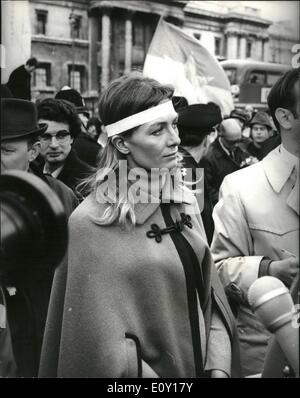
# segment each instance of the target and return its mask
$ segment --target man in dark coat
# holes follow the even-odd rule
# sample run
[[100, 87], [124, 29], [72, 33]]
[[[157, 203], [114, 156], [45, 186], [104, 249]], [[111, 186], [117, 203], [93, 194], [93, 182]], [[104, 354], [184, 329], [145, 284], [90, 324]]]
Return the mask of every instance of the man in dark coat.
[[[183, 155], [183, 166], [187, 169], [191, 169], [193, 173], [193, 181], [196, 181], [196, 169], [201, 170], [203, 167], [202, 159], [207, 150], [208, 145], [207, 140], [208, 135], [212, 132], [213, 128], [222, 121], [222, 116], [219, 107], [213, 103], [206, 104], [195, 104], [176, 109], [178, 113], [178, 127], [181, 144], [180, 150]], [[209, 245], [211, 242], [214, 230], [214, 226], [212, 216], [212, 206], [208, 190], [208, 185], [205, 170], [204, 171], [204, 200], [197, 195], [196, 195], [201, 212], [201, 215]]]
[[38, 62], [36, 58], [30, 58], [25, 65], [22, 65], [14, 70], [11, 74], [8, 81], [7, 85], [11, 92], [13, 97], [27, 100], [31, 100], [31, 74], [37, 66]]
[[[0, 377], [33, 377], [37, 376], [41, 348], [54, 270], [56, 263], [49, 266], [41, 263], [38, 270], [26, 269], [26, 273], [18, 270], [12, 273], [7, 270], [1, 269], [0, 276], [0, 314], [4, 320], [0, 326]], [[1, 173], [10, 170], [18, 170], [27, 171], [41, 177], [57, 195], [62, 203], [68, 218], [79, 202], [70, 188], [50, 176], [42, 176], [30, 164], [38, 154], [40, 145], [38, 135], [46, 131], [47, 124], [37, 124], [37, 113], [35, 105], [29, 101], [11, 98], [1, 100]]]
[[242, 133], [240, 124], [238, 123], [236, 119], [229, 118], [222, 121], [219, 128], [218, 136], [214, 142], [211, 145], [203, 159], [203, 164], [209, 188], [209, 192], [211, 196], [212, 204], [214, 205], [218, 202], [219, 188], [225, 176], [244, 167], [254, 163], [257, 159], [250, 157], [249, 153], [242, 149], [239, 145], [242, 139]]
[[83, 161], [88, 164], [92, 167], [96, 167], [101, 153], [102, 147], [92, 138], [86, 133], [81, 132], [74, 142], [73, 147], [76, 152], [77, 156]]
[[43, 173], [49, 174], [63, 182], [75, 192], [77, 192], [76, 185], [93, 172], [93, 169], [86, 163], [79, 159], [72, 146], [74, 139], [80, 134], [81, 128], [81, 123], [73, 104], [65, 100], [47, 99], [38, 104], [38, 117], [40, 123], [46, 123], [48, 126], [47, 131], [40, 135], [41, 145], [41, 154], [44, 160], [44, 164]]

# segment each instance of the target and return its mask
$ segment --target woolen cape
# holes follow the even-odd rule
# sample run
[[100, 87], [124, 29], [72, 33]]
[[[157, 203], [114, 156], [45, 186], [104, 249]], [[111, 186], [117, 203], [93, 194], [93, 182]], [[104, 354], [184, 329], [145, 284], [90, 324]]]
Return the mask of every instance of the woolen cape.
[[[79, 205], [70, 218], [70, 239], [68, 267], [60, 267], [56, 272], [51, 298], [43, 347], [39, 377], [46, 377], [195, 377], [195, 366], [188, 307], [187, 286], [182, 264], [170, 234], [164, 234], [160, 243], [146, 235], [154, 223], [162, 228], [166, 226], [159, 203], [139, 204], [135, 205], [136, 225], [131, 231], [122, 230], [118, 225], [102, 226], [96, 225], [92, 219], [103, 214], [106, 205], [97, 203], [93, 193]], [[204, 235], [201, 219], [195, 212], [196, 200], [192, 204], [176, 203], [170, 205], [172, 218], [180, 220], [180, 213], [190, 214], [193, 227], [183, 229], [182, 233], [192, 247], [199, 261], [204, 282], [204, 316], [206, 340], [209, 341], [211, 330], [211, 321], [213, 309], [218, 312], [225, 325], [231, 340], [232, 364], [231, 376], [239, 376], [239, 356], [234, 319], [215, 269]]]

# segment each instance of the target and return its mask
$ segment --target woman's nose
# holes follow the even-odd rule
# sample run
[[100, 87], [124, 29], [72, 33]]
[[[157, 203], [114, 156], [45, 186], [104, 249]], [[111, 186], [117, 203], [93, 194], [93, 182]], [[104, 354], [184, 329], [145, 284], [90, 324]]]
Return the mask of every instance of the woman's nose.
[[175, 130], [172, 126], [170, 129], [170, 138], [169, 143], [170, 141], [170, 146], [178, 146], [180, 144], [181, 140], [179, 137], [179, 134], [177, 128]]

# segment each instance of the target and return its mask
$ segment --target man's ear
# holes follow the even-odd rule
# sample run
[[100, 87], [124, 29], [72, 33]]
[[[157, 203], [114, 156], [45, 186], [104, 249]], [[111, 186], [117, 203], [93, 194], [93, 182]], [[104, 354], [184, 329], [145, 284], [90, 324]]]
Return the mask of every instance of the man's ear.
[[275, 111], [275, 116], [279, 124], [286, 130], [290, 130], [292, 127], [292, 117], [293, 117], [292, 113], [288, 110], [284, 108], [277, 108]]
[[39, 155], [41, 146], [39, 141], [38, 141], [34, 143], [29, 150], [29, 162], [30, 162], [34, 161], [37, 157]]
[[131, 152], [130, 151], [127, 144], [126, 140], [121, 136], [116, 136], [112, 137], [112, 143], [117, 150], [121, 153], [125, 155], [127, 155]]

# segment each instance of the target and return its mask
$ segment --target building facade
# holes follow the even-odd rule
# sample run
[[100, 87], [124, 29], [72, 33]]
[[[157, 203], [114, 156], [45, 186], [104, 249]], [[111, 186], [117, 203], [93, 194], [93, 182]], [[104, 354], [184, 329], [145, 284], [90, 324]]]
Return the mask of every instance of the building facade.
[[239, 58], [277, 62], [289, 62], [291, 45], [298, 41], [272, 25], [271, 21], [261, 18], [258, 10], [238, 5], [232, 9], [213, 1], [178, 1], [74, 0], [70, 1], [52, 0], [29, 0], [31, 29], [31, 52], [40, 62], [33, 79], [33, 91], [36, 98], [51, 96], [64, 85], [69, 85], [81, 92], [88, 102], [94, 104], [101, 90], [111, 80], [131, 70], [142, 69], [150, 42], [160, 17], [180, 27], [195, 38], [219, 59]]

